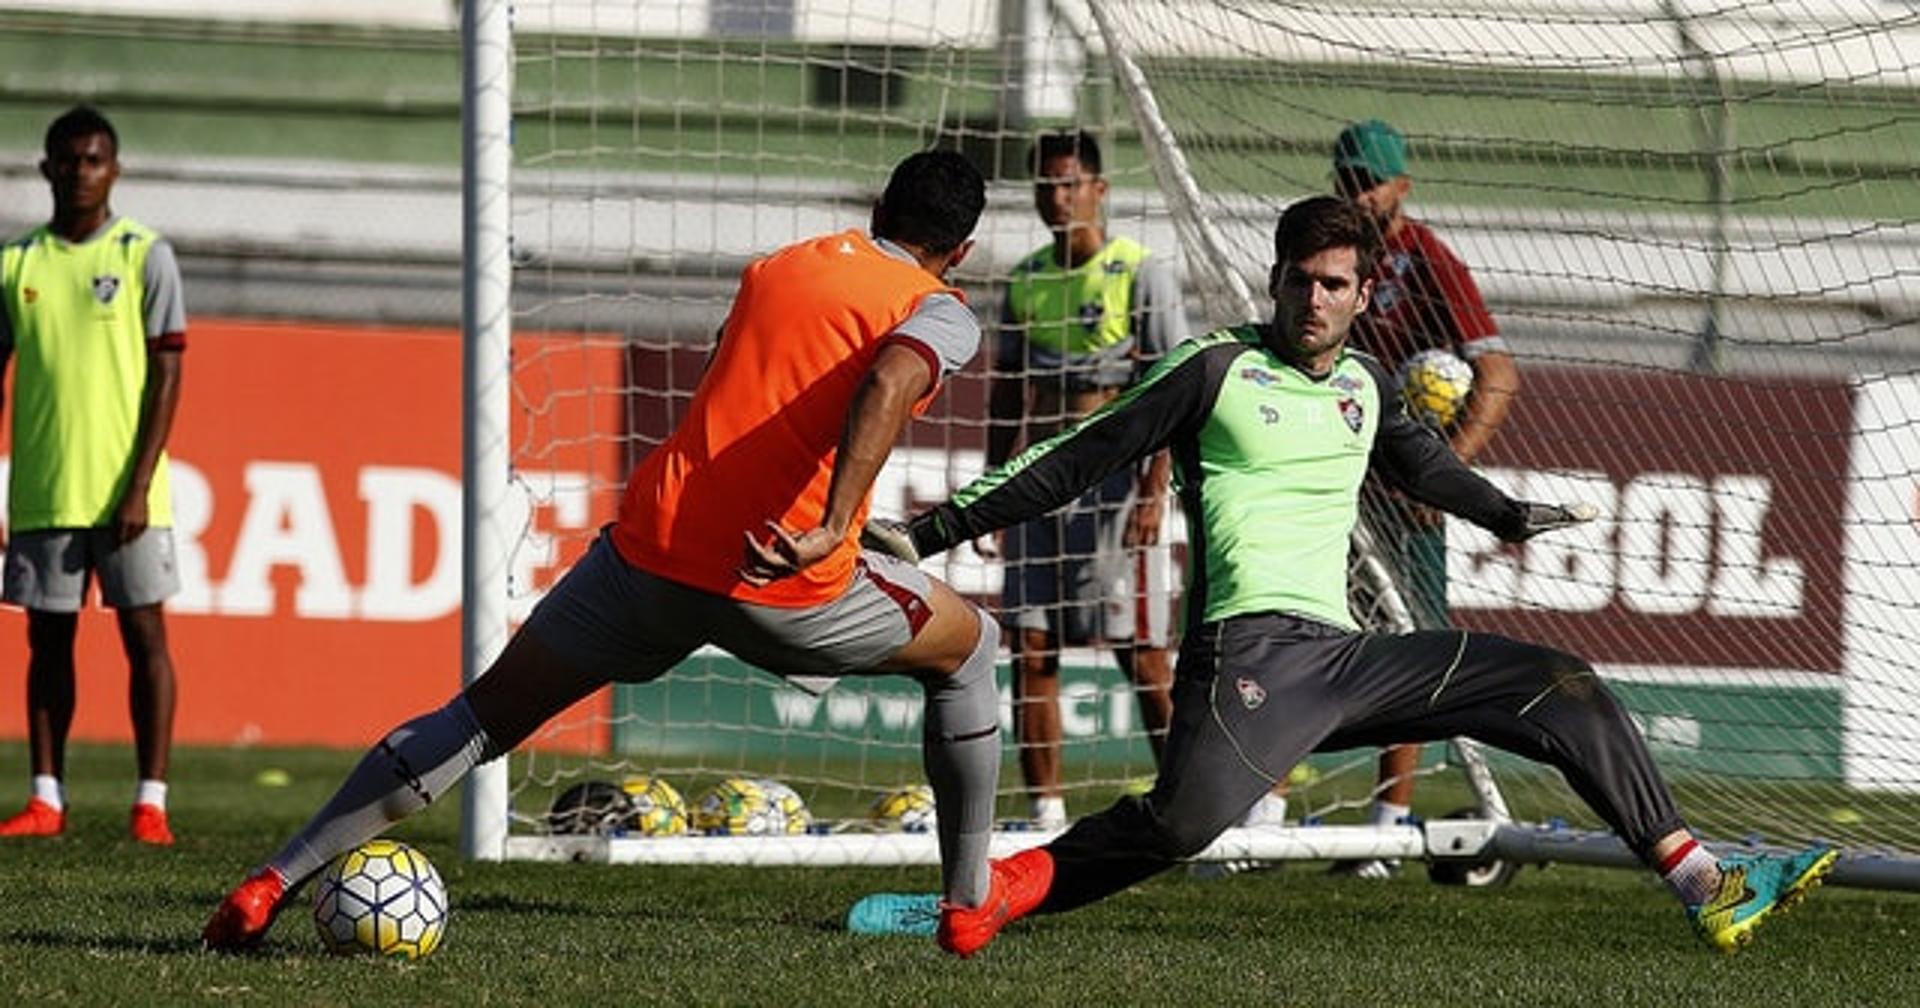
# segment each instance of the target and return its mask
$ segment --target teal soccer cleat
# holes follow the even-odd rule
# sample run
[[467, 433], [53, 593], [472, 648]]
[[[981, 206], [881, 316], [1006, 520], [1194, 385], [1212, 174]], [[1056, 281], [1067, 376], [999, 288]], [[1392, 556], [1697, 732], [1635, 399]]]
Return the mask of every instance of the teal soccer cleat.
[[1752, 932], [1775, 911], [1786, 911], [1801, 900], [1826, 877], [1839, 856], [1837, 850], [1824, 844], [1818, 844], [1793, 855], [1756, 854], [1731, 856], [1720, 861], [1722, 879], [1718, 892], [1706, 903], [1687, 907], [1689, 916], [1702, 937], [1723, 952], [1731, 952], [1752, 940]]
[[941, 914], [940, 897], [934, 894], [879, 893], [863, 897], [850, 910], [847, 919], [847, 930], [857, 934], [886, 935], [902, 935], [930, 937], [935, 934]]

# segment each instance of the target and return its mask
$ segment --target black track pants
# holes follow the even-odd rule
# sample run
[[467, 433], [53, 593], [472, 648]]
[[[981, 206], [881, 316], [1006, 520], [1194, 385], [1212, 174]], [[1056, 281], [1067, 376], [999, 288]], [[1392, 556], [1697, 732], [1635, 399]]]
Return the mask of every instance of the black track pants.
[[1056, 862], [1055, 882], [1040, 913], [1073, 909], [1130, 886], [1202, 850], [1308, 753], [1465, 736], [1558, 768], [1578, 795], [1645, 860], [1654, 842], [1684, 825], [1636, 727], [1585, 661], [1562, 652], [1494, 635], [1454, 630], [1425, 631], [1401, 636], [1353, 634], [1310, 621], [1269, 613], [1233, 617], [1194, 628], [1183, 642], [1173, 689], [1174, 713], [1157, 782], [1145, 797], [1129, 798], [1082, 820], [1048, 847]]

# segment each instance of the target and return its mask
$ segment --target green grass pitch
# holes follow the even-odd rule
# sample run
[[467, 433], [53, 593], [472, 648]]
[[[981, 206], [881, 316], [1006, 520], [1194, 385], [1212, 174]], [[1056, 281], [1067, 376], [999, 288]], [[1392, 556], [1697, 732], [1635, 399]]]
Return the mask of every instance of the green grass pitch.
[[[1824, 888], [1738, 956], [1722, 957], [1694, 940], [1673, 900], [1643, 873], [1564, 867], [1525, 870], [1504, 890], [1459, 890], [1430, 885], [1418, 870], [1381, 885], [1328, 879], [1310, 862], [1208, 882], [1176, 872], [1082, 912], [1018, 923], [976, 959], [962, 962], [942, 954], [930, 940], [859, 937], [839, 929], [844, 909], [868, 890], [933, 887], [933, 869], [746, 869], [466, 863], [457, 856], [458, 802], [446, 801], [392, 834], [424, 849], [444, 873], [454, 907], [448, 941], [434, 957], [412, 965], [324, 954], [302, 900], [283, 915], [258, 954], [222, 957], [198, 950], [198, 930], [223, 891], [282, 840], [333, 788], [358, 754], [305, 750], [181, 749], [171, 798], [179, 844], [169, 851], [140, 848], [123, 835], [133, 759], [125, 747], [75, 746], [69, 766], [70, 830], [63, 838], [0, 842], [0, 997], [13, 1004], [589, 1004], [1168, 1004], [1368, 1005], [1418, 1003], [1505, 1005], [1912, 1004], [1920, 901], [1910, 895]], [[24, 746], [0, 744], [0, 764], [17, 776], [0, 782], [0, 807], [24, 801]], [[265, 768], [286, 770], [287, 786], [257, 783]]]

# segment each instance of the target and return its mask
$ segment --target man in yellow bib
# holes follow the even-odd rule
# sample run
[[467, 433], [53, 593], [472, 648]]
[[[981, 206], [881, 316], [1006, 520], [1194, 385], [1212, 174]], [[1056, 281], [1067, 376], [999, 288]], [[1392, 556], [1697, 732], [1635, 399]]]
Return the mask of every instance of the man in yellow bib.
[[[1005, 463], [1021, 445], [1037, 445], [1111, 400], [1187, 334], [1174, 264], [1132, 240], [1107, 234], [1104, 209], [1108, 187], [1098, 141], [1084, 130], [1041, 134], [1030, 151], [1036, 210], [1053, 239], [1018, 263], [1007, 286], [993, 362], [986, 458], [989, 468]], [[1067, 819], [1062, 783], [1059, 653], [1063, 645], [1107, 645], [1137, 692], [1143, 727], [1157, 757], [1170, 717], [1172, 582], [1170, 552], [1161, 539], [1171, 461], [1162, 452], [1092, 489], [1070, 506], [1005, 532], [1003, 605], [1014, 654], [1014, 713], [1021, 765], [1035, 824], [1045, 830], [1065, 827]]]
[[99, 111], [80, 105], [57, 118], [48, 129], [40, 171], [51, 187], [54, 209], [50, 222], [0, 248], [0, 372], [16, 361], [3, 600], [27, 609], [30, 656], [27, 692], [33, 794], [24, 811], [0, 823], [0, 837], [53, 836], [65, 830], [64, 754], [75, 706], [74, 638], [90, 575], [98, 575], [102, 600], [115, 610], [131, 676], [129, 695], [139, 774], [130, 827], [135, 840], [161, 846], [174, 842], [166, 814], [166, 784], [175, 700], [175, 680], [162, 617], [162, 601], [177, 590], [166, 442], [179, 398], [185, 319], [181, 279], [171, 247], [154, 232], [112, 212], [108, 200], [119, 173], [117, 132]]

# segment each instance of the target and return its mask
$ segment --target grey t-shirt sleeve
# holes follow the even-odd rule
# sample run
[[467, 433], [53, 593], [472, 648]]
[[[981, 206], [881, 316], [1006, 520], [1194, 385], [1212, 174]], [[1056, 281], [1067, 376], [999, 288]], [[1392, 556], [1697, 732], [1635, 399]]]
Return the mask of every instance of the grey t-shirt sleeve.
[[186, 315], [183, 286], [176, 258], [169, 242], [158, 238], [149, 251], [145, 263], [143, 277], [144, 293], [143, 310], [148, 338], [153, 339], [172, 334], [184, 334], [186, 330]]
[[1161, 357], [1171, 348], [1187, 338], [1187, 326], [1178, 279], [1171, 260], [1157, 255], [1149, 255], [1142, 260], [1135, 276], [1132, 300], [1134, 315], [1133, 328], [1137, 356], [1142, 367]]
[[955, 295], [944, 292], [937, 292], [927, 296], [912, 314], [895, 327], [893, 334], [915, 340], [928, 348], [940, 362], [943, 378], [963, 368], [978, 352], [981, 340], [980, 323], [970, 308]]

